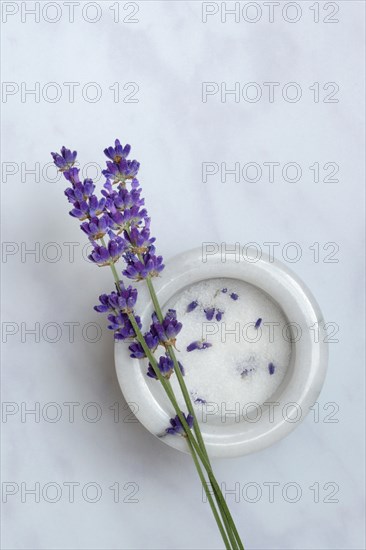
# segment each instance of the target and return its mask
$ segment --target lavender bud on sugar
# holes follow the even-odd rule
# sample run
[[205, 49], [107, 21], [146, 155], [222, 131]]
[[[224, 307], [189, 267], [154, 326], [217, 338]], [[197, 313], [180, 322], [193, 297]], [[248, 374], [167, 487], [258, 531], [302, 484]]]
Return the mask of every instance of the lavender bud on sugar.
[[215, 316], [217, 321], [221, 321], [222, 317], [224, 312], [220, 310], [217, 310], [216, 316]]
[[260, 326], [262, 322], [262, 318], [258, 318], [255, 324], [255, 329], [258, 329]]
[[187, 310], [185, 311], [190, 312], [196, 309], [198, 305], [198, 302], [196, 301], [192, 301], [189, 305], [188, 303]]
[[209, 309], [204, 309], [205, 315], [207, 320], [210, 321], [213, 319], [215, 312], [215, 308], [207, 308]]
[[234, 293], [231, 293], [230, 296], [230, 298], [234, 300], [234, 301], [238, 300], [239, 297], [238, 294]]
[[271, 361], [268, 366], [268, 370], [270, 375], [273, 375], [275, 371], [275, 366]]
[[190, 352], [196, 350], [203, 350], [213, 346], [209, 343], [204, 341], [195, 341], [193, 342], [186, 347], [187, 351]]

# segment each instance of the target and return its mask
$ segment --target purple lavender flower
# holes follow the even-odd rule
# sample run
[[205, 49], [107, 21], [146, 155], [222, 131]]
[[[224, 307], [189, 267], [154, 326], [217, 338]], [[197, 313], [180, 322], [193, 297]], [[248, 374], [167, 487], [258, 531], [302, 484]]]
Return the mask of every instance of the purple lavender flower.
[[[155, 256], [154, 238], [149, 235], [150, 220], [144, 207], [144, 200], [141, 196], [141, 189], [136, 178], [140, 165], [136, 160], [126, 160], [131, 148], [128, 144], [123, 147], [117, 138], [113, 147], [106, 148], [104, 152], [111, 161], [107, 161], [107, 169], [102, 172], [107, 178], [101, 198], [94, 195], [95, 186], [92, 180], [86, 179], [81, 183], [78, 168], [73, 167], [78, 154], [62, 146], [61, 153], [52, 153], [53, 160], [71, 186], [66, 189], [65, 194], [73, 207], [70, 214], [84, 222], [80, 226], [93, 244], [93, 249], [88, 259], [100, 266], [113, 265], [122, 255], [127, 263], [124, 273], [128, 278], [139, 280], [158, 275], [164, 268], [162, 256]], [[116, 339], [134, 338], [135, 334], [128, 317], [136, 302], [137, 292], [129, 286], [127, 290], [120, 281], [117, 291], [107, 295], [102, 295], [96, 310], [102, 312], [109, 312], [110, 329], [115, 331]], [[156, 333], [146, 333], [147, 345], [154, 351], [160, 340]], [[177, 332], [180, 324], [172, 319], [163, 327], [169, 337], [173, 326]], [[135, 342], [131, 350], [133, 356], [141, 357], [143, 353], [141, 346]], [[97, 242], [107, 235], [109, 239], [106, 244]], [[130, 189], [125, 188], [126, 180], [131, 180]], [[125, 239], [112, 231], [124, 232]], [[117, 191], [111, 186], [118, 182]]]
[[213, 346], [209, 343], [204, 341], [195, 341], [193, 342], [186, 347], [187, 351], [190, 352], [196, 350], [201, 350], [206, 349]]
[[94, 247], [92, 252], [88, 257], [92, 262], [97, 264], [100, 266], [104, 266], [111, 265], [117, 261], [122, 255], [126, 249], [126, 242], [121, 237], [113, 235], [110, 231], [110, 239], [106, 247], [105, 246], [101, 246], [94, 242]]
[[104, 150], [105, 155], [114, 162], [118, 163], [122, 158], [125, 159], [127, 158], [129, 153], [131, 149], [131, 145], [127, 144], [123, 147], [118, 139], [116, 139], [115, 142], [115, 147], [109, 147], [105, 149]]
[[53, 152], [51, 154], [53, 158], [55, 164], [59, 169], [59, 170], [63, 172], [68, 169], [72, 167], [75, 162], [77, 155], [76, 151], [71, 152], [71, 151], [63, 146], [61, 149], [61, 155], [57, 153]]
[[238, 300], [239, 297], [238, 294], [237, 294], [233, 292], [233, 293], [230, 294], [230, 298], [234, 300], [234, 301]]
[[[172, 374], [173, 374], [174, 370], [174, 362], [170, 357], [166, 356], [162, 356], [159, 358], [158, 367], [164, 378], [169, 379]], [[151, 364], [149, 363], [148, 371], [147, 372], [147, 376], [154, 379], [158, 379], [158, 378]], [[184, 377], [184, 369], [180, 362], [178, 362], [179, 369]]]
[[64, 171], [64, 176], [66, 180], [70, 182], [74, 186], [81, 184], [80, 177], [79, 178], [80, 169], [75, 167], [70, 167], [70, 168]]
[[72, 183], [73, 188], [66, 188], [65, 193], [69, 201], [75, 207], [70, 211], [70, 215], [79, 219], [82, 221], [91, 218], [95, 218], [103, 213], [106, 202], [105, 198], [98, 199], [93, 193], [95, 189], [95, 186], [91, 179], [85, 179], [83, 183], [80, 182], [79, 177], [79, 169], [75, 168], [72, 168], [64, 173], [65, 178]]
[[146, 357], [145, 353], [140, 343], [139, 342], [135, 342], [129, 345], [129, 349], [131, 352], [130, 357], [136, 359], [141, 359]]
[[[158, 363], [158, 367], [163, 377], [169, 379], [174, 370], [174, 365], [173, 360], [169, 357], [165, 355], [166, 356], [160, 356], [159, 359]], [[151, 364], [149, 363], [148, 371], [147, 372], [147, 376], [154, 379], [158, 379], [158, 378]]]
[[[178, 415], [174, 417], [176, 418], [170, 419], [170, 422], [171, 426], [166, 429], [166, 433], [172, 435], [180, 435], [184, 437], [188, 437], [181, 422], [178, 416]], [[183, 412], [182, 414], [187, 422], [189, 428], [192, 429], [194, 421], [194, 420], [193, 416], [189, 414], [187, 415], [186, 416]]]
[[85, 201], [78, 202], [74, 203], [74, 208], [69, 212], [72, 217], [75, 217], [82, 221], [92, 217], [95, 217], [99, 215], [103, 212], [104, 204], [105, 204], [103, 199], [99, 200], [93, 195], [90, 199], [89, 204]]
[[196, 309], [198, 305], [198, 301], [194, 300], [196, 301], [192, 301], [187, 307], [187, 310], [185, 311], [190, 312]]
[[132, 253], [137, 255], [146, 253], [156, 239], [154, 238], [150, 238], [150, 231], [148, 227], [145, 227], [140, 230], [140, 229], [136, 227], [132, 227], [129, 233], [126, 230], [124, 234], [126, 239], [130, 244], [130, 249]]
[[137, 300], [137, 289], [130, 286], [126, 288], [121, 280], [119, 283], [119, 292], [114, 291], [109, 294], [102, 294], [99, 298], [100, 304], [93, 308], [98, 312], [112, 312], [119, 313], [117, 312], [127, 313], [127, 314], [132, 312]]
[[105, 198], [98, 199], [94, 194], [89, 199], [89, 201], [82, 201], [74, 203], [74, 209], [70, 210], [70, 215], [74, 217], [78, 218], [82, 221], [86, 219], [98, 216], [102, 214], [104, 210], [105, 204]]
[[117, 210], [123, 211], [134, 206], [142, 206], [144, 203], [144, 199], [140, 197], [142, 189], [138, 187], [139, 183], [137, 179], [134, 179], [131, 183], [132, 188], [130, 191], [122, 187], [117, 190], [113, 190], [112, 184], [109, 179], [104, 185], [104, 189], [102, 190], [102, 194], [106, 197], [107, 201], [107, 208], [111, 209], [113, 207]]
[[100, 217], [100, 218], [96, 217], [92, 217], [89, 222], [83, 222], [80, 227], [86, 234], [90, 240], [94, 241], [100, 239], [105, 236], [109, 228], [110, 222], [110, 218], [105, 214]]
[[147, 211], [144, 209], [141, 210], [138, 206], [132, 206], [131, 208], [121, 211], [109, 212], [110, 221], [110, 225], [112, 229], [118, 233], [125, 231], [134, 225], [136, 226], [140, 224], [143, 220], [146, 220]]
[[119, 183], [124, 186], [126, 180], [135, 178], [138, 172], [140, 165], [140, 163], [135, 160], [126, 160], [125, 158], [121, 158], [118, 162], [113, 162], [107, 161], [107, 169], [102, 171], [104, 176], [113, 180], [113, 183]]
[[271, 361], [268, 366], [268, 370], [270, 375], [273, 375], [275, 371], [275, 366]]
[[141, 259], [136, 256], [132, 255], [126, 256], [127, 264], [127, 268], [123, 271], [123, 275], [124, 275], [128, 278], [138, 281], [145, 279], [149, 276], [150, 277], [154, 277], [158, 276], [160, 272], [164, 269], [163, 260], [162, 256], [155, 256], [154, 252], [150, 252], [154, 249], [153, 245], [148, 252], [142, 255], [141, 254]]
[[[151, 332], [146, 332], [144, 335], [145, 342], [149, 349], [153, 352], [155, 351], [159, 344], [159, 340], [157, 336], [152, 334]], [[129, 350], [132, 352], [130, 357], [138, 359], [147, 357], [140, 343], [136, 342], [129, 346]]]
[[160, 323], [155, 312], [152, 316], [153, 323], [150, 328], [150, 332], [158, 337], [160, 344], [165, 346], [170, 345], [175, 345], [177, 335], [181, 332], [182, 324], [177, 319], [175, 310], [169, 309], [166, 314], [162, 322]]
[[74, 204], [76, 202], [84, 201], [91, 197], [95, 189], [95, 185], [91, 179], [85, 179], [82, 184], [78, 179], [78, 174], [76, 179], [74, 179], [72, 188], [67, 188], [64, 192], [68, 199], [70, 203]]
[[227, 293], [228, 291], [228, 289], [226, 288], [224, 288], [220, 291], [223, 293]]
[[258, 318], [255, 324], [255, 329], [258, 329], [260, 326], [262, 322], [262, 318]]
[[141, 189], [137, 188], [138, 184], [138, 180], [134, 180], [136, 186], [129, 191], [125, 188], [120, 188], [116, 191], [112, 189], [112, 185], [109, 180], [104, 186], [102, 193], [106, 199], [106, 208], [111, 219], [111, 226], [113, 230], [121, 232], [127, 229], [132, 225], [137, 226], [143, 221], [145, 222], [145, 226], [148, 227], [149, 223], [146, 209], [141, 209], [141, 207], [144, 203], [144, 199], [140, 198]]
[[[108, 320], [110, 321], [109, 329], [115, 331], [115, 335], [114, 336], [116, 340], [124, 340], [134, 338], [136, 338], [136, 334], [134, 329], [129, 319], [127, 314], [121, 312], [117, 315], [112, 314], [108, 315]], [[141, 321], [139, 317], [135, 315], [135, 319], [140, 329], [141, 327]]]
[[209, 309], [204, 309], [205, 315], [207, 320], [211, 321], [213, 319], [215, 312], [215, 308], [207, 308]]

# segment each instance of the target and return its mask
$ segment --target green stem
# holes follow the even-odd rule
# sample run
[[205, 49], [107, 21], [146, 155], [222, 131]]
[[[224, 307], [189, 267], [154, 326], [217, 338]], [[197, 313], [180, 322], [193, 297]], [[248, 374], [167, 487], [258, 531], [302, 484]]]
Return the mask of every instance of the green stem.
[[114, 263], [110, 264], [110, 265], [117, 287], [119, 287], [119, 279], [117, 271]]
[[212, 498], [211, 494], [207, 485], [207, 482], [205, 478], [193, 447], [188, 438], [187, 439], [187, 443], [190, 449], [191, 454], [197, 470], [202, 485], [204, 489], [212, 511], [220, 531], [223, 540], [225, 545], [226, 550], [231, 550], [231, 546], [230, 544], [219, 516], [214, 502]]

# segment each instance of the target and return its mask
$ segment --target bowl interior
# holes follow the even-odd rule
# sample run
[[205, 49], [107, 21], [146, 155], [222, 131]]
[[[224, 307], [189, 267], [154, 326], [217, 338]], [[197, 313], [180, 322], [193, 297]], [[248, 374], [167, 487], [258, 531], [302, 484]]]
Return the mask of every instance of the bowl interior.
[[[200, 423], [220, 425], [241, 422], [245, 430], [250, 428], [249, 422], [258, 416], [258, 408], [269, 407], [263, 403], [276, 402], [291, 379], [295, 362], [295, 346], [293, 346], [293, 331], [286, 316], [278, 303], [274, 301], [268, 293], [251, 284], [232, 278], [223, 278], [219, 279], [211, 277], [179, 289], [162, 306], [164, 314], [170, 308], [176, 309], [178, 304], [178, 318], [183, 324], [183, 328], [177, 339], [177, 358], [184, 366], [186, 375], [185, 380], [195, 407], [195, 412]], [[203, 288], [208, 299], [207, 306], [212, 308], [218, 302], [213, 298], [216, 289], [234, 289], [238, 297], [237, 301], [233, 301], [228, 294], [224, 295], [220, 291], [218, 297], [223, 319], [207, 321], [202, 305], [198, 305], [193, 312], [186, 313], [186, 306]], [[212, 349], [186, 353], [186, 347], [192, 339], [202, 339], [212, 344]], [[203, 394], [200, 385], [209, 385], [212, 378], [217, 377], [218, 346], [222, 363], [218, 366], [222, 385], [215, 391], [208, 387], [208, 396]], [[248, 296], [251, 303], [252, 314], [256, 321], [262, 314], [260, 332], [244, 320], [243, 313], [247, 321], [251, 319], [248, 309]], [[269, 386], [265, 395], [254, 386], [260, 384], [253, 379], [257, 374], [256, 369], [261, 370], [261, 380]], [[161, 399], [161, 387], [149, 378], [146, 382], [156, 399]], [[285, 364], [281, 365], [281, 374], [276, 359], [276, 348], [282, 347], [286, 356]], [[276, 371], [271, 376], [268, 371], [269, 358], [265, 363], [266, 352], [276, 366]], [[181, 393], [174, 376], [170, 379], [177, 396]], [[146, 359], [139, 362], [142, 374], [146, 373]], [[225, 308], [237, 310], [236, 315], [231, 311], [231, 317], [228, 321]], [[242, 372], [235, 370], [235, 361], [243, 365]], [[209, 329], [218, 332], [213, 336], [205, 334]], [[156, 354], [157, 358], [164, 353], [160, 347]], [[242, 287], [245, 291], [247, 297], [239, 295]], [[184, 400], [180, 399], [181, 409], [185, 410]], [[283, 326], [274, 326], [276, 316], [277, 324]], [[189, 367], [193, 363], [194, 373]], [[285, 336], [281, 333], [286, 327]], [[268, 311], [262, 310], [264, 305]]]

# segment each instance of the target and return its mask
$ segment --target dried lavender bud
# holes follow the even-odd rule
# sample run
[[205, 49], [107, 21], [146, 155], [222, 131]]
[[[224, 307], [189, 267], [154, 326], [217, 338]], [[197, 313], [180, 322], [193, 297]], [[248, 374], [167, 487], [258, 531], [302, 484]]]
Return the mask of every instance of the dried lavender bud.
[[213, 346], [212, 345], [212, 344], [202, 341], [195, 341], [193, 342], [186, 347], [187, 351], [190, 352], [194, 350], [201, 350], [206, 349]]

